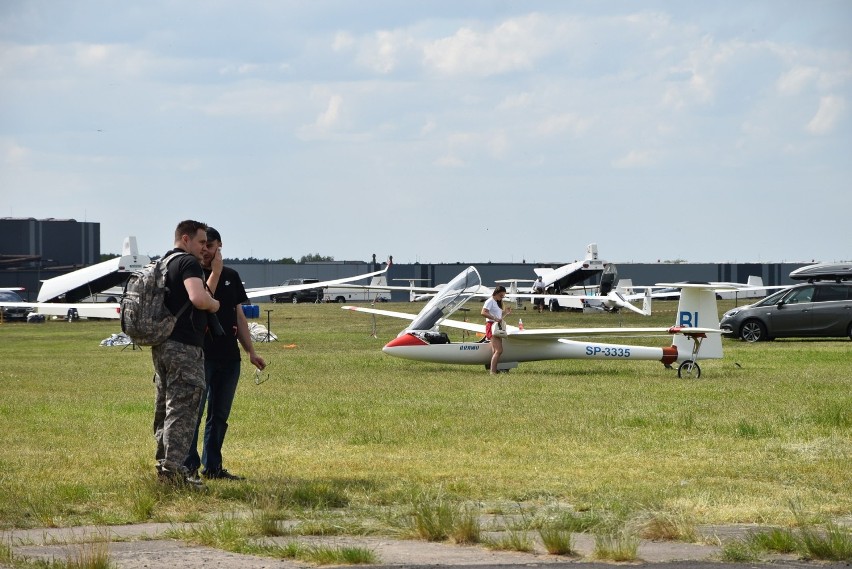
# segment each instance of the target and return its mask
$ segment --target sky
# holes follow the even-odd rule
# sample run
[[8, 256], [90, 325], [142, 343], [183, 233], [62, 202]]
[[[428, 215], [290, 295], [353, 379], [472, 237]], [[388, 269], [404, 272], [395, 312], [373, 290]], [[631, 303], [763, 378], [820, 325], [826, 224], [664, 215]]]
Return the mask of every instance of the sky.
[[100, 223], [102, 253], [119, 253], [124, 236], [135, 235], [141, 252], [156, 256], [171, 248], [175, 226], [182, 219], [202, 220], [221, 231], [225, 258], [277, 259], [317, 254], [343, 261], [394, 258], [397, 263], [568, 262], [583, 257], [587, 243], [597, 243], [601, 258], [614, 262], [799, 262], [852, 260], [852, 1], [664, 1], [344, 0], [3, 0], [0, 4], [0, 217], [73, 219]]

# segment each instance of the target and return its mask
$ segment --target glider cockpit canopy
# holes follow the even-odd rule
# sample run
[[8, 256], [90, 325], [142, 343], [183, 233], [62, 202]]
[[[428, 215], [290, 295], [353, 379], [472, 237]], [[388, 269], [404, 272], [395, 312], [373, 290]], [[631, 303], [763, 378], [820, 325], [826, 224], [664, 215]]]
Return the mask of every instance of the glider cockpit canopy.
[[442, 288], [428, 303], [415, 318], [410, 325], [402, 334], [409, 331], [425, 331], [433, 329], [443, 319], [447, 318], [478, 292], [481, 284], [481, 278], [475, 267], [470, 266]]

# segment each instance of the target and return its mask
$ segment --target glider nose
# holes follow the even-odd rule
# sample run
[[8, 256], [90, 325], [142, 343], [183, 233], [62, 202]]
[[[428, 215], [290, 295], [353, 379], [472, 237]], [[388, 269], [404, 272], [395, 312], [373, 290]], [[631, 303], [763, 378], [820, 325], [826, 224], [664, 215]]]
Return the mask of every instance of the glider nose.
[[384, 346], [383, 352], [390, 354], [394, 353], [398, 348], [407, 348], [428, 345], [424, 340], [411, 333], [405, 333], [394, 339]]

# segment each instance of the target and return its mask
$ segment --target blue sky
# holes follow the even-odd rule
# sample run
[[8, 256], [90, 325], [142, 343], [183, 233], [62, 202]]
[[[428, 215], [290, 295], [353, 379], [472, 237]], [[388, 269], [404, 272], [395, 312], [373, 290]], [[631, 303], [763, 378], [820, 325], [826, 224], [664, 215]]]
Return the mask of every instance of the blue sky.
[[852, 259], [849, 231], [852, 198], [852, 1], [581, 2], [575, 1], [218, 1], [6, 0], [0, 3], [0, 217], [72, 218], [100, 223], [103, 252], [118, 252], [124, 235], [136, 235], [141, 251], [157, 255], [170, 248], [174, 226], [183, 218], [201, 219], [221, 230], [226, 257], [282, 258], [317, 253], [345, 261], [392, 255], [399, 262], [566, 262], [582, 257], [587, 243], [597, 242], [601, 257], [614, 262], [835, 261]]

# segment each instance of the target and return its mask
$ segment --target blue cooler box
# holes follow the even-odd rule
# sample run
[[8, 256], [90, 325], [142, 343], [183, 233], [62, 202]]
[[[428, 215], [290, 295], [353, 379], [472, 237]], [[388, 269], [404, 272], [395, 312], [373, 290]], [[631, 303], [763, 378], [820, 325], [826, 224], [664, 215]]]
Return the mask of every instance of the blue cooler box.
[[242, 307], [243, 312], [246, 318], [259, 318], [260, 312], [259, 305], [249, 305], [243, 304]]

